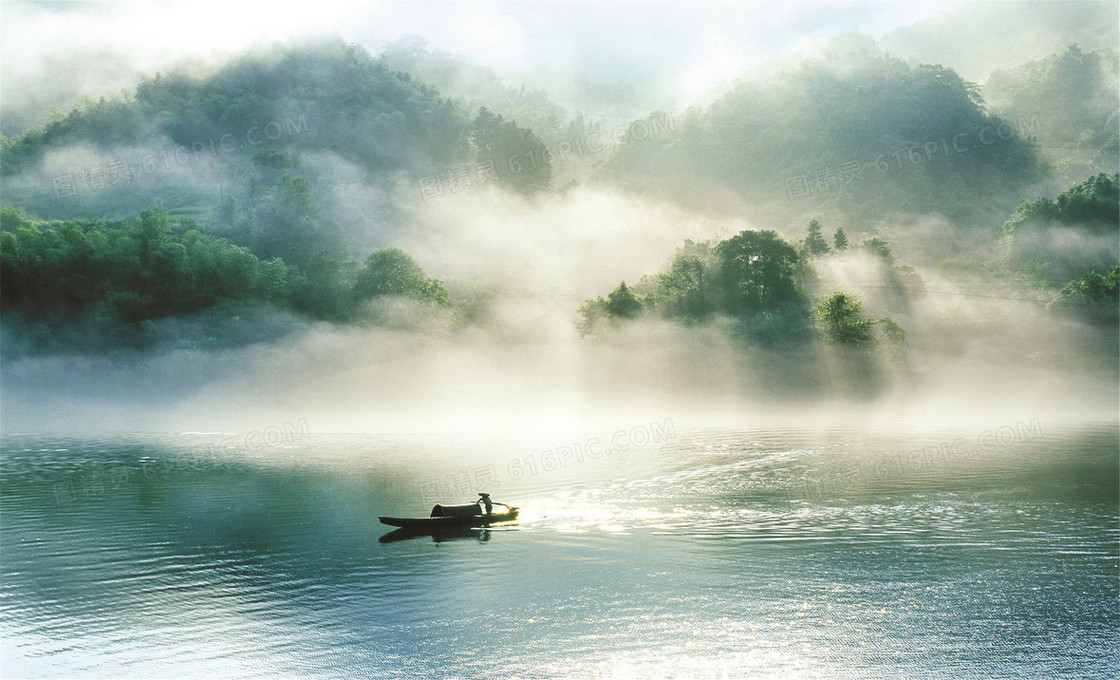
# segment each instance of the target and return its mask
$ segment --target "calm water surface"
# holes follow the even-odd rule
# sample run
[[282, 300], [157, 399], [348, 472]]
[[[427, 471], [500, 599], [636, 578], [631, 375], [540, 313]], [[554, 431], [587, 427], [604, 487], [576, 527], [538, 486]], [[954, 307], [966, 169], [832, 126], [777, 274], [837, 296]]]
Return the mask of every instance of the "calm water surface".
[[[270, 444], [210, 433], [74, 438], [16, 434], [3, 437], [0, 500], [2, 677], [254, 677], [515, 678], [570, 677], [1115, 678], [1120, 671], [1118, 436], [1116, 425], [1051, 428], [1036, 422], [953, 432], [890, 436], [834, 430], [649, 430], [627, 449], [594, 459], [574, 454], [560, 466], [554, 452], [486, 441], [484, 437], [292, 435]], [[433, 498], [465, 503], [480, 489], [524, 508], [521, 523], [453, 539], [382, 542], [378, 514], [425, 515]]]

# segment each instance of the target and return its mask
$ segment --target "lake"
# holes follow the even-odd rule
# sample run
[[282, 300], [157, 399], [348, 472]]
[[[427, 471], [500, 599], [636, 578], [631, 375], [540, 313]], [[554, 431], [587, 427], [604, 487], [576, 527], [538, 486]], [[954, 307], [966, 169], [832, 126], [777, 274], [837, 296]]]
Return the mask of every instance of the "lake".
[[[545, 441], [471, 434], [332, 435], [316, 433], [301, 420], [249, 433], [122, 434], [110, 436], [4, 435], [0, 527], [3, 677], [620, 678], [1114, 678], [1120, 671], [1120, 492], [1117, 424], [1058, 425], [1038, 418], [899, 433], [846, 427], [689, 427], [671, 420], [641, 420]], [[385, 543], [377, 515], [427, 515], [433, 502], [471, 502], [480, 490], [523, 508], [521, 522], [443, 540], [426, 537]]]

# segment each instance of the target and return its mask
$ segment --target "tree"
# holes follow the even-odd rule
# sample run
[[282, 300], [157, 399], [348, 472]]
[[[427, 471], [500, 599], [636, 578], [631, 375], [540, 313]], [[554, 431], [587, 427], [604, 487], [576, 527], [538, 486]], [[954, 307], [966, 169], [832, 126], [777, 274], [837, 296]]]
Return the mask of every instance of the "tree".
[[158, 207], [153, 209], [144, 211], [140, 214], [139, 224], [136, 233], [138, 238], [140, 262], [145, 266], [149, 265], [150, 254], [157, 246], [158, 242], [164, 239], [168, 234], [170, 223], [170, 218], [167, 212]]
[[251, 241], [257, 254], [263, 258], [281, 257], [287, 261], [301, 266], [307, 264], [316, 253], [324, 252], [331, 256], [341, 255], [345, 249], [341, 231], [333, 221], [325, 217], [313, 198], [310, 179], [300, 175], [284, 174], [280, 179], [266, 189], [260, 199], [253, 202], [255, 209], [247, 226], [252, 230]]
[[478, 162], [492, 165], [499, 182], [523, 194], [529, 195], [550, 188], [552, 170], [545, 145], [533, 131], [519, 126], [514, 121], [505, 121], [501, 115], [495, 114], [482, 106], [474, 120], [471, 140], [475, 148]]
[[606, 312], [612, 317], [626, 319], [632, 319], [638, 316], [642, 309], [642, 305], [623, 280], [617, 288], [608, 295], [606, 303]]
[[654, 301], [663, 315], [669, 318], [690, 323], [700, 322], [708, 318], [717, 308], [713, 286], [713, 275], [717, 268], [713, 252], [708, 242], [697, 243], [687, 239], [685, 245], [678, 249], [668, 272], [657, 275]]
[[[1050, 199], [1045, 197], [1022, 203], [1016, 213], [1003, 225], [1006, 265], [1009, 269], [1026, 274], [1044, 283], [1058, 287], [1090, 270], [1107, 271], [1115, 261], [1115, 242], [1120, 233], [1120, 175], [1097, 174]], [[1085, 246], [1090, 241], [1102, 241], [1107, 237], [1114, 246], [1108, 250]]]
[[14, 232], [4, 231], [0, 236], [3, 247], [0, 276], [4, 306], [34, 316], [62, 313], [76, 317], [90, 312], [132, 324], [154, 319], [198, 313], [224, 301], [285, 303], [288, 297], [289, 269], [281, 260], [261, 261], [246, 249], [190, 229], [184, 233], [182, 223], [173, 224], [168, 213], [158, 208], [144, 211], [140, 216], [116, 222], [77, 220], [62, 222], [29, 222]]
[[718, 244], [715, 249], [719, 266], [717, 284], [724, 310], [734, 316], [748, 316], [756, 312], [776, 310], [785, 307], [802, 305], [806, 300], [799, 281], [804, 264], [797, 250], [772, 231], [751, 231], [747, 230]]
[[419, 300], [431, 301], [441, 306], [448, 306], [446, 289], [441, 281], [427, 278], [418, 264], [409, 255], [396, 248], [377, 251], [368, 257], [359, 273], [352, 289], [352, 298], [356, 303], [375, 297], [388, 296], [407, 297]]
[[893, 264], [893, 256], [886, 241], [877, 237], [873, 237], [862, 241], [861, 246], [867, 251], [883, 259], [887, 264]]
[[[190, 315], [203, 325], [193, 339], [195, 323], [181, 325], [186, 342], [211, 342], [222, 333], [204, 324], [227, 324], [258, 305], [282, 306], [312, 317], [335, 322], [370, 321], [369, 314], [356, 315], [359, 306], [374, 296], [395, 296], [418, 300], [431, 307], [450, 307], [443, 282], [429, 278], [407, 254], [395, 249], [375, 252], [361, 265], [337, 260], [320, 252], [302, 269], [277, 258], [262, 260], [245, 247], [200, 232], [158, 208], [118, 221], [94, 220], [36, 221], [0, 207], [4, 228], [0, 230], [0, 314], [18, 313], [36, 345], [93, 350], [98, 344], [142, 347], [151, 336], [147, 322]], [[51, 324], [80, 327], [89, 330], [41, 342]]]
[[719, 270], [715, 287], [721, 310], [736, 319], [739, 333], [753, 341], [768, 347], [796, 345], [808, 340], [810, 316], [809, 302], [802, 288], [802, 281], [811, 271], [798, 250], [773, 231], [745, 231], [716, 245]]
[[23, 213], [23, 211], [13, 209], [8, 207], [0, 206], [0, 231], [16, 232], [20, 229], [29, 227], [31, 223]]
[[296, 310], [321, 319], [338, 320], [344, 318], [346, 309], [345, 290], [343, 278], [343, 263], [320, 252], [304, 268], [302, 274], [296, 281], [291, 296], [291, 304]]
[[1096, 271], [1091, 271], [1062, 288], [1060, 301], [1071, 304], [1102, 325], [1114, 328], [1120, 315], [1120, 265], [1115, 265], [1106, 275]]
[[837, 292], [816, 306], [813, 311], [821, 325], [825, 337], [835, 343], [855, 347], [864, 347], [874, 343], [873, 321], [862, 316], [862, 303], [854, 297], [842, 292]]
[[905, 330], [890, 318], [886, 317], [877, 321], [880, 333], [885, 340], [885, 345], [888, 358], [897, 367], [904, 370], [908, 369], [908, 365], [906, 349], [907, 343]]
[[581, 320], [577, 325], [584, 336], [594, 335], [604, 322], [635, 318], [644, 310], [656, 310], [669, 320], [690, 324], [703, 323], [720, 312], [732, 318], [740, 335], [768, 347], [797, 344], [809, 339], [810, 313], [808, 300], [802, 289], [802, 280], [812, 273], [801, 251], [772, 231], [745, 231], [712, 247], [709, 242], [687, 242], [678, 250], [668, 271], [654, 276], [643, 277], [633, 289], [623, 282], [607, 297], [589, 298], [579, 308]]
[[807, 251], [813, 256], [826, 254], [829, 250], [829, 246], [822, 236], [821, 226], [818, 220], [814, 219], [809, 222], [808, 229], [808, 234], [804, 244]]
[[1080, 298], [1085, 302], [1091, 304], [1103, 304], [1113, 306], [1120, 300], [1120, 265], [1116, 265], [1107, 275], [1092, 270], [1079, 279], [1070, 283], [1061, 290], [1062, 296], [1070, 298]]
[[841, 226], [833, 235], [834, 246], [837, 251], [842, 251], [848, 249], [848, 239], [844, 230]]
[[1076, 225], [1097, 233], [1115, 233], [1120, 222], [1120, 174], [1108, 175], [1100, 173], [1058, 195], [1054, 199], [1042, 198], [1032, 201], [1023, 201], [1015, 214], [1004, 226], [1004, 233], [1013, 234], [1026, 228], [1042, 229], [1057, 224]]

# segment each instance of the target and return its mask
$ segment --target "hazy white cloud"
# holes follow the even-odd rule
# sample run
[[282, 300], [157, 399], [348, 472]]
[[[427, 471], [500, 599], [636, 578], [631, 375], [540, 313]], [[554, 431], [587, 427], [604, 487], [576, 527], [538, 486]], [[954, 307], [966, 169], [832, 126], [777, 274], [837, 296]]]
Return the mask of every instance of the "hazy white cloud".
[[546, 88], [557, 101], [585, 109], [604, 105], [636, 116], [651, 109], [680, 108], [749, 68], [787, 53], [796, 46], [838, 33], [860, 31], [878, 35], [956, 6], [956, 2], [905, 3], [873, 2], [716, 3], [490, 2], [483, 3], [318, 1], [259, 3], [173, 0], [166, 2], [33, 3], [7, 1], [0, 10], [1, 95], [8, 104], [24, 103], [18, 93], [57, 74], [59, 55], [83, 53], [76, 80], [63, 71], [73, 90], [30, 103], [64, 109], [76, 96], [133, 86], [137, 71], [155, 71], [185, 60], [211, 64], [260, 42], [292, 40], [312, 36], [337, 36], [375, 51], [404, 34], [423, 34], [432, 45], [490, 67], [511, 82]]

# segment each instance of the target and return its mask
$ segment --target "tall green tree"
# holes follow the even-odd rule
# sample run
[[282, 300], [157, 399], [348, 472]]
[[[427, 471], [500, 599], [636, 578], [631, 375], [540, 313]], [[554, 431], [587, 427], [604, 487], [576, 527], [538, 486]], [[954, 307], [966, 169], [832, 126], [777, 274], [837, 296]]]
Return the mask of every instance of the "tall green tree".
[[718, 308], [715, 286], [715, 278], [718, 266], [709, 242], [695, 242], [687, 240], [684, 246], [678, 249], [668, 271], [658, 275], [653, 301], [664, 316], [688, 323], [697, 323], [707, 320]]
[[803, 281], [810, 270], [798, 250], [773, 231], [745, 231], [718, 244], [715, 249], [719, 270], [715, 283], [718, 297], [721, 301], [721, 310], [737, 320], [740, 331], [746, 338], [769, 347], [801, 344], [808, 338], [810, 317], [809, 302], [803, 288]]
[[814, 256], [826, 254], [829, 250], [828, 244], [822, 236], [821, 226], [818, 220], [813, 219], [808, 223], [807, 236], [804, 242], [805, 247], [809, 254]]
[[637, 317], [641, 313], [642, 307], [641, 303], [623, 280], [616, 289], [609, 294], [606, 303], [606, 310], [609, 315], [613, 317], [625, 319], [632, 319]]
[[797, 250], [773, 231], [745, 231], [718, 244], [715, 249], [719, 265], [719, 272], [716, 278], [724, 310], [735, 316], [747, 316], [758, 311], [772, 311], [786, 307], [804, 305], [806, 300], [800, 281], [805, 266]]
[[873, 344], [875, 339], [873, 329], [874, 321], [863, 316], [862, 311], [862, 303], [852, 296], [842, 292], [836, 292], [813, 309], [826, 338], [837, 344], [855, 347], [864, 347]]
[[545, 145], [532, 130], [519, 127], [515, 122], [504, 120], [502, 116], [494, 113], [483, 106], [474, 119], [471, 141], [474, 146], [478, 163], [495, 171], [499, 182], [523, 194], [529, 195], [551, 188], [552, 158], [547, 157]]
[[893, 264], [894, 259], [888, 243], [884, 239], [877, 237], [872, 237], [864, 240], [860, 246], [865, 250], [881, 258], [888, 264]]

